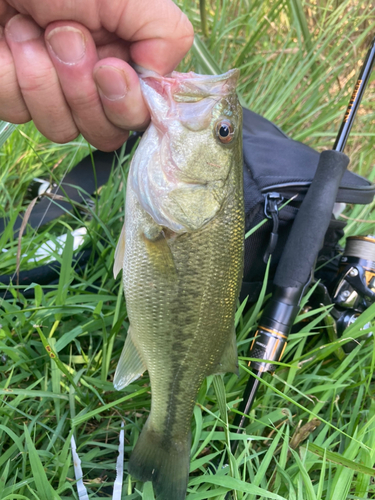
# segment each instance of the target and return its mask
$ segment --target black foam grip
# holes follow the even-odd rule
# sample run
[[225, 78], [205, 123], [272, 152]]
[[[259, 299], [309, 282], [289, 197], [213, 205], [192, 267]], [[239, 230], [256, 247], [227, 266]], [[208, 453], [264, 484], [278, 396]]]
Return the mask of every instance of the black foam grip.
[[321, 153], [316, 173], [295, 220], [276, 272], [273, 284], [283, 287], [300, 287], [306, 284], [319, 251], [323, 243], [324, 237], [329, 225], [340, 182], [349, 162], [349, 158], [345, 154], [332, 150], [328, 150]]

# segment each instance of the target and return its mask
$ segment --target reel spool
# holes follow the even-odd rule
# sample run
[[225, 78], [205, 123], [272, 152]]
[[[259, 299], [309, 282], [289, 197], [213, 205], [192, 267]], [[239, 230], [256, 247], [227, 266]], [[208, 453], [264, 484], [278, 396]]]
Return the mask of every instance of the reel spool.
[[333, 302], [342, 307], [354, 309], [362, 312], [375, 301], [375, 236], [355, 236], [347, 238], [345, 249], [340, 261], [339, 274], [339, 278], [333, 296]]
[[[353, 236], [347, 238], [345, 249], [340, 261], [339, 273], [332, 296], [332, 300], [335, 305], [332, 315], [335, 319], [336, 323], [338, 336], [341, 337], [347, 327], [356, 321], [360, 314], [368, 308], [371, 304], [375, 302], [375, 236], [369, 235], [367, 236]], [[344, 350], [349, 353], [357, 344], [354, 342], [350, 342], [344, 345]], [[368, 323], [364, 328], [371, 327]]]

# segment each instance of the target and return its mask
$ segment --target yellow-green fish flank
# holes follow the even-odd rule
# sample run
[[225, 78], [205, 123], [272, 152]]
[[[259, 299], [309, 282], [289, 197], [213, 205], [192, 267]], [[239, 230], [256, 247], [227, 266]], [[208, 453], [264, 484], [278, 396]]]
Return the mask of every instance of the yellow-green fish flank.
[[152, 397], [151, 411], [130, 459], [129, 470], [132, 476], [143, 481], [152, 480], [158, 500], [183, 500], [186, 494], [189, 466], [191, 420], [197, 394], [205, 376], [215, 373], [238, 370], [234, 323], [235, 305], [242, 277], [243, 261], [244, 219], [242, 176], [242, 111], [235, 92], [238, 72], [233, 70], [219, 76], [173, 73], [168, 77], [150, 76], [142, 79], [142, 91], [153, 118], [134, 156], [129, 175], [126, 199], [125, 224], [116, 252], [115, 275], [122, 266], [126, 302], [130, 325], [126, 342], [115, 376], [115, 388], [121, 389], [137, 378], [147, 369], [150, 377]]

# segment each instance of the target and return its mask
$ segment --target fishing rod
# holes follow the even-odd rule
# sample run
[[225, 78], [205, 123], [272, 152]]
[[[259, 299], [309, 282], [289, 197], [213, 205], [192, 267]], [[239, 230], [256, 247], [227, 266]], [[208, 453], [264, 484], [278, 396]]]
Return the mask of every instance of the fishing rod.
[[[293, 225], [274, 278], [272, 296], [265, 308], [250, 348], [250, 357], [260, 361], [250, 361], [248, 365], [253, 373], [249, 379], [237, 414], [232, 425], [238, 427], [236, 432], [240, 433], [249, 422], [249, 414], [264, 372], [274, 372], [276, 368], [274, 362], [280, 361], [286, 347], [288, 336], [300, 308], [300, 303], [306, 289], [310, 282], [313, 267], [331, 219], [333, 208], [342, 177], [349, 163], [349, 159], [343, 152], [375, 61], [375, 37], [371, 44], [361, 70], [332, 150], [328, 150], [321, 153], [315, 176], [302, 203]], [[232, 446], [232, 454], [236, 450], [239, 440], [234, 440]]]

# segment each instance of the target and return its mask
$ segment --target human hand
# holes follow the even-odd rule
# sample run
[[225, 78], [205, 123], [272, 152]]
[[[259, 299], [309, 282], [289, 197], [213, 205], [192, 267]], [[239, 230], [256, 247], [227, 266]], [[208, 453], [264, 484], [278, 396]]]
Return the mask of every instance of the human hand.
[[130, 62], [162, 74], [172, 71], [189, 49], [193, 41], [193, 28], [187, 18], [171, 0], [0, 0], [0, 119], [14, 123], [24, 123], [32, 119], [41, 133], [54, 142], [63, 143], [74, 139], [81, 133], [93, 146], [105, 151], [111, 151], [119, 147], [128, 137], [128, 130], [144, 129], [149, 120], [149, 114], [142, 97], [138, 77]]

